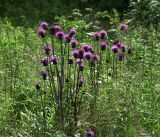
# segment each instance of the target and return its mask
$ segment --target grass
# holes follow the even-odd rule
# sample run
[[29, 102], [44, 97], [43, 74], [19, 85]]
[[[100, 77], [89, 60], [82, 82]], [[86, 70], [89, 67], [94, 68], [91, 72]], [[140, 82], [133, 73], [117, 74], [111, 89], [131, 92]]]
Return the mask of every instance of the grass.
[[[127, 57], [121, 65], [119, 62], [117, 66], [118, 70], [117, 72], [118, 76], [116, 79], [111, 78], [108, 73], [112, 73], [112, 70], [107, 68], [105, 61], [102, 62], [102, 72], [100, 80], [99, 94], [96, 99], [96, 107], [93, 107], [94, 101], [94, 95], [92, 91], [93, 87], [89, 87], [90, 85], [86, 84], [84, 89], [86, 93], [83, 97], [83, 103], [81, 109], [81, 115], [77, 116], [79, 120], [75, 134], [81, 137], [85, 136], [85, 131], [89, 128], [93, 129], [96, 133], [96, 137], [158, 137], [160, 134], [160, 89], [160, 72], [160, 43], [159, 41], [160, 33], [151, 27], [150, 29], [146, 29], [140, 26], [137, 28], [132, 27], [129, 34], [122, 34], [124, 43], [132, 46], [132, 52], [131, 56]], [[39, 97], [37, 100], [37, 92], [34, 86], [35, 81], [39, 78], [39, 72], [43, 69], [38, 60], [43, 56], [42, 52], [43, 44], [32, 29], [14, 28], [10, 22], [2, 21], [0, 23], [0, 64], [0, 125], [0, 137], [7, 137], [11, 136], [16, 137], [36, 137], [43, 136], [43, 132], [41, 128], [43, 115], [41, 109], [41, 101]], [[47, 130], [46, 137], [65, 137], [66, 135], [57, 128], [53, 120], [55, 114], [53, 106], [51, 107], [49, 99], [46, 102], [47, 122]], [[84, 23], [83, 21], [72, 22], [66, 21], [63, 19], [60, 23], [65, 24], [65, 23], [75, 26], [78, 24], [80, 26], [78, 32], [80, 33], [76, 39], [80, 39], [83, 35]], [[93, 42], [86, 36], [83, 40], [89, 42]], [[113, 43], [113, 38], [109, 35], [109, 43]], [[66, 129], [64, 130], [70, 130], [69, 126], [65, 125]], [[89, 71], [84, 71], [84, 74], [88, 75]]]

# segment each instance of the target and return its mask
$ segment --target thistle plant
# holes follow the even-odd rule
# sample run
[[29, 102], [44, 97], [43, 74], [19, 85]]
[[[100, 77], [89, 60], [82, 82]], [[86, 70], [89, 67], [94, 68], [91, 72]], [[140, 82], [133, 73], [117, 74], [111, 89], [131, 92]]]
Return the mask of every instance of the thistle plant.
[[[74, 136], [76, 132], [78, 125], [79, 121], [79, 117], [81, 114], [81, 108], [83, 103], [85, 102], [83, 97], [87, 92], [91, 92], [93, 95], [93, 101], [90, 107], [93, 111], [89, 114], [92, 115], [96, 106], [97, 99], [99, 95], [101, 83], [101, 78], [106, 70], [107, 67], [107, 75], [104, 75], [108, 82], [108, 70], [111, 69], [112, 71], [112, 78], [116, 77], [118, 68], [120, 66], [121, 71], [121, 63], [125, 58], [126, 50], [129, 49], [127, 53], [131, 53], [131, 49], [123, 45], [121, 40], [119, 39], [112, 43], [108, 43], [108, 32], [105, 30], [101, 30], [93, 33], [92, 37], [89, 42], [82, 41], [84, 39], [78, 40], [76, 36], [78, 34], [77, 29], [73, 28], [66, 34], [61, 27], [57, 25], [53, 25], [49, 26], [47, 22], [42, 22], [37, 32], [38, 35], [42, 40], [44, 46], [43, 49], [43, 56], [40, 60], [40, 62], [43, 67], [43, 69], [40, 74], [42, 77], [41, 83], [36, 83], [36, 88], [38, 92], [41, 92], [40, 95], [42, 106], [43, 119], [42, 126], [44, 137], [47, 131], [47, 113], [46, 108], [47, 98], [51, 102], [49, 104], [51, 108], [54, 108], [54, 117], [52, 120], [53, 124], [57, 125], [58, 130], [63, 132], [69, 136]], [[128, 26], [123, 23], [119, 26], [121, 31], [127, 31]], [[88, 136], [95, 136], [95, 133], [90, 130], [85, 134]], [[39, 85], [44, 85], [43, 87]], [[117, 64], [119, 62], [119, 66]], [[110, 45], [113, 44], [113, 46]]]

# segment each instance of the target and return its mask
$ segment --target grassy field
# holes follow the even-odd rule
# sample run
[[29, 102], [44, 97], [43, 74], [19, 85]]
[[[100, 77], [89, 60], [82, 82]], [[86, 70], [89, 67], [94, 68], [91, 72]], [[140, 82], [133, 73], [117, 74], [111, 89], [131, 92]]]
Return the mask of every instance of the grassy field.
[[[45, 38], [42, 38], [37, 35], [38, 26], [34, 28], [13, 27], [11, 23], [6, 20], [0, 22], [0, 103], [0, 137], [65, 137], [69, 136], [82, 137], [86, 136], [86, 131], [92, 130], [96, 137], [160, 137], [160, 45], [160, 33], [151, 26], [149, 29], [139, 26], [137, 27], [128, 25], [127, 31], [120, 31], [119, 24], [107, 29], [108, 35], [103, 39], [97, 41], [92, 38], [92, 31], [100, 31], [101, 27], [94, 30], [88, 29], [84, 20], [70, 21], [63, 18], [58, 22], [62, 27], [65, 34], [72, 28], [76, 28], [78, 33], [74, 37], [78, 42], [75, 48], [63, 40], [57, 39], [55, 35], [50, 35], [48, 29]], [[84, 69], [80, 71], [80, 64], [76, 62], [72, 54], [73, 49], [79, 49], [85, 43], [92, 45], [94, 49], [94, 54], [98, 54], [100, 58], [93, 67], [88, 63], [91, 59], [84, 57]], [[53, 53], [45, 54], [44, 49], [44, 44], [48, 46], [48, 43], [54, 47], [54, 55], [58, 56], [57, 64], [51, 61], [45, 66], [41, 59], [44, 57], [50, 58]], [[118, 37], [126, 48], [124, 52], [120, 48], [117, 53], [113, 53], [112, 46]], [[99, 48], [100, 41], [107, 41], [108, 45], [104, 51]], [[49, 77], [45, 80], [40, 72], [47, 69]], [[35, 84], [39, 80], [41, 88], [36, 90]], [[68, 64], [68, 58], [72, 58], [73, 64]], [[124, 54], [124, 59], [120, 60], [119, 54]], [[80, 86], [79, 78], [83, 79]], [[131, 53], [127, 50], [131, 47]]]

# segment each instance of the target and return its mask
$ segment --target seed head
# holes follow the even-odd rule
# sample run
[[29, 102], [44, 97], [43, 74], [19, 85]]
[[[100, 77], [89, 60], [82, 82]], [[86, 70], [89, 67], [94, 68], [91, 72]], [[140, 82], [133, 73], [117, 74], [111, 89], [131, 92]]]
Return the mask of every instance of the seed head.
[[41, 75], [43, 78], [43, 80], [46, 80], [48, 75], [48, 71], [41, 71]]
[[36, 89], [39, 90], [40, 88], [40, 82], [36, 82], [35, 85]]

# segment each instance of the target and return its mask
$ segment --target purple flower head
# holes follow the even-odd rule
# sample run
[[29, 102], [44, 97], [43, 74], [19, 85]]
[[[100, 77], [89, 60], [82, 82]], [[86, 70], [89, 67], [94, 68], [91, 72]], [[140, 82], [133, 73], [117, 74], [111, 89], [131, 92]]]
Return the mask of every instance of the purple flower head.
[[36, 82], [35, 85], [36, 89], [39, 90], [40, 88], [40, 82]]
[[79, 58], [77, 58], [76, 61], [76, 63], [80, 65], [81, 64], [85, 61], [84, 60]]
[[121, 23], [120, 24], [120, 30], [123, 30], [127, 31], [128, 29], [128, 25], [127, 25], [123, 22]]
[[83, 59], [81, 58], [83, 58], [84, 51], [81, 47], [79, 50], [79, 58]]
[[58, 39], [62, 39], [64, 36], [64, 32], [60, 31], [56, 33], [56, 36]]
[[64, 38], [67, 42], [68, 44], [70, 42], [71, 38], [69, 35], [70, 34], [66, 34], [65, 33]]
[[71, 58], [68, 59], [68, 64], [73, 64], [73, 59]]
[[79, 70], [82, 71], [83, 71], [84, 67], [83, 63], [82, 63], [80, 64], [79, 65]]
[[92, 53], [94, 53], [94, 50], [92, 46], [89, 46], [88, 48], [88, 52], [89, 51]]
[[95, 132], [91, 130], [87, 130], [89, 131], [86, 131], [86, 136], [89, 137], [94, 137], [95, 136]]
[[86, 52], [88, 52], [90, 47], [90, 45], [86, 44], [85, 43], [82, 47], [82, 49]]
[[70, 31], [69, 35], [72, 37], [73, 35], [77, 34], [77, 30], [74, 28], [73, 27]]
[[75, 48], [78, 44], [78, 41], [76, 39], [72, 39], [69, 44], [73, 47], [71, 48]]
[[120, 49], [121, 49], [122, 44], [120, 42], [115, 45]]
[[122, 52], [125, 52], [126, 50], [126, 48], [123, 44], [121, 47]]
[[120, 61], [124, 60], [124, 56], [125, 58], [124, 54], [120, 53], [122, 54], [118, 54], [117, 57], [119, 61]]
[[104, 30], [102, 30], [98, 33], [100, 33], [100, 37], [103, 39], [107, 36], [107, 32]]
[[42, 23], [41, 21], [40, 27], [46, 30], [48, 26], [48, 23], [44, 21]]
[[100, 33], [99, 32], [95, 32], [93, 35], [93, 39], [97, 41], [99, 41], [100, 37]]
[[101, 50], [103, 51], [107, 48], [108, 44], [108, 42], [101, 42], [100, 45]]
[[131, 47], [127, 47], [128, 54], [131, 54], [132, 52], [132, 51]]
[[44, 38], [46, 33], [46, 30], [42, 29], [44, 28], [39, 28], [41, 29], [38, 29], [37, 33], [40, 37]]
[[51, 46], [47, 45], [44, 47], [44, 50], [47, 56], [48, 54], [49, 56], [49, 54], [52, 50]]
[[100, 59], [99, 55], [95, 54], [94, 54], [92, 59], [95, 61], [99, 61]]
[[47, 80], [46, 79], [48, 75], [48, 71], [41, 71], [41, 75], [43, 78], [43, 80]]
[[57, 25], [52, 25], [50, 28], [50, 34], [52, 35], [56, 33], [61, 30], [61, 27]]
[[82, 86], [84, 82], [84, 79], [81, 77], [78, 82], [79, 87], [83, 87]]
[[86, 52], [83, 54], [84, 55], [82, 56], [88, 60], [90, 60], [92, 56], [92, 53], [90, 52]]
[[50, 62], [54, 64], [55, 66], [57, 63], [58, 57], [54, 55], [53, 57], [53, 54], [50, 58]]
[[73, 49], [72, 54], [75, 58], [78, 58], [79, 54], [79, 50], [74, 50]]
[[117, 53], [118, 51], [118, 47], [115, 45], [114, 44], [111, 48], [111, 49], [113, 53]]
[[48, 58], [47, 57], [43, 57], [41, 60], [41, 62], [43, 65], [44, 66], [48, 66]]

